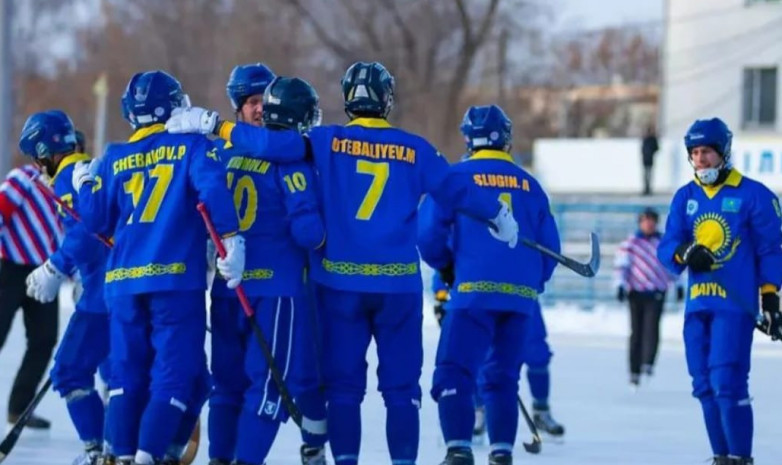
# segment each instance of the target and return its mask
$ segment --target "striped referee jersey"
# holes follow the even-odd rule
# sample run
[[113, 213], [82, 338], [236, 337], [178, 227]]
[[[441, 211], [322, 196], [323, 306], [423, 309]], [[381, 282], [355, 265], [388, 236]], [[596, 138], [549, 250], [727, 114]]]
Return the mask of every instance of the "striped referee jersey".
[[45, 188], [34, 179], [42, 174], [35, 165], [25, 165], [10, 171], [0, 186], [0, 259], [24, 265], [40, 265], [55, 251], [61, 242], [64, 234], [63, 226], [58, 216], [56, 205], [41, 191]]
[[617, 251], [614, 264], [616, 286], [621, 286], [630, 291], [643, 292], [666, 291], [670, 284], [677, 281], [678, 277], [670, 274], [657, 258], [656, 252], [661, 236], [658, 232], [648, 237], [639, 232], [621, 243]]

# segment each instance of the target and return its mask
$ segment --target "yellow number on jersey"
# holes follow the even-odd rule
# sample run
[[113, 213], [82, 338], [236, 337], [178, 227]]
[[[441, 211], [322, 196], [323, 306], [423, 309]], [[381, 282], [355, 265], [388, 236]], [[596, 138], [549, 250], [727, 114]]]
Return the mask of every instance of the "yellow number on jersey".
[[509, 192], [504, 192], [499, 195], [499, 200], [503, 201], [508, 207], [511, 213], [513, 212], [512, 201], [511, 193]]
[[301, 172], [297, 171], [291, 175], [287, 175], [283, 178], [290, 192], [294, 193], [298, 191], [302, 192], [306, 190], [307, 185], [305, 175]]
[[[60, 199], [67, 207], [73, 208], [73, 195], [70, 193], [61, 196]], [[57, 209], [60, 216], [65, 217], [66, 213], [63, 207], [60, 203], [57, 203]]]
[[[170, 164], [157, 164], [153, 169], [149, 171], [149, 176], [155, 180], [152, 190], [139, 218], [139, 223], [149, 223], [154, 222], [160, 209], [163, 200], [172, 180], [174, 167]], [[144, 173], [139, 171], [133, 173], [130, 179], [123, 184], [124, 190], [127, 194], [130, 194], [134, 209], [134, 214], [144, 190], [145, 180]], [[133, 218], [132, 213], [127, 223], [131, 225]]]
[[[233, 197], [234, 203], [239, 219], [239, 227], [240, 231], [246, 231], [253, 225], [257, 217], [258, 198], [257, 189], [251, 176], [247, 175], [241, 176], [237, 181], [235, 186], [233, 185], [234, 177], [234, 173], [230, 171], [227, 175], [227, 180], [229, 189], [233, 190]], [[241, 207], [245, 194], [247, 199], [247, 205], [244, 212], [240, 212]]]
[[372, 216], [382, 195], [389, 176], [389, 166], [388, 162], [383, 162], [375, 163], [364, 160], [357, 160], [356, 172], [362, 174], [368, 174], [373, 176], [370, 186], [356, 214], [356, 218], [360, 220], [369, 220]]

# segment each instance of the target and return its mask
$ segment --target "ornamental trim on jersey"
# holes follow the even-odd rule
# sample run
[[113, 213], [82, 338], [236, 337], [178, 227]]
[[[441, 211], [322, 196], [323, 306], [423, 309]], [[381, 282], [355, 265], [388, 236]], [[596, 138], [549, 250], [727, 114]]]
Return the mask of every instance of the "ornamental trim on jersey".
[[527, 286], [503, 282], [485, 281], [477, 281], [471, 282], [460, 282], [456, 290], [461, 293], [477, 292], [490, 293], [497, 293], [517, 296], [530, 299], [537, 299], [538, 295], [536, 290]]
[[337, 261], [332, 261], [324, 258], [322, 261], [323, 268], [328, 272], [343, 275], [378, 276], [406, 276], [419, 274], [419, 262], [403, 263], [373, 264], [371, 263], [360, 263]]
[[185, 274], [186, 270], [185, 263], [178, 262], [176, 263], [166, 264], [152, 263], [141, 266], [125, 268], [118, 268], [106, 271], [105, 283], [110, 283], [130, 279], [136, 279], [154, 276]]

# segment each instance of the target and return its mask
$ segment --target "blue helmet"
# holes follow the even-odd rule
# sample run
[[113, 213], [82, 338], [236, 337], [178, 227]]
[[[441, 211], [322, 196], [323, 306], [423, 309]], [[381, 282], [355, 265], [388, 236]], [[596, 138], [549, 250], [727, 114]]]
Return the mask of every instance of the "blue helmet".
[[348, 68], [341, 81], [345, 110], [350, 118], [361, 117], [375, 117], [386, 118], [393, 106], [395, 81], [393, 77], [383, 65], [377, 62], [356, 62]]
[[496, 105], [488, 105], [486, 106], [472, 106], [465, 113], [460, 129], [465, 138], [467, 148], [471, 151], [486, 148], [502, 150], [508, 150], [512, 142], [512, 124], [510, 120], [500, 107]]
[[711, 147], [722, 156], [727, 165], [731, 156], [732, 133], [726, 123], [717, 117], [709, 119], [696, 120], [690, 127], [684, 137], [684, 141], [688, 154], [696, 147], [703, 146], [707, 146]]
[[84, 133], [80, 130], [76, 129], [75, 131], [76, 143], [76, 148], [77, 150], [82, 152], [86, 152], [86, 138]]
[[234, 110], [238, 111], [249, 97], [253, 95], [262, 95], [267, 87], [276, 76], [266, 65], [259, 63], [255, 64], [239, 65], [232, 70], [226, 85], [226, 91]]
[[50, 159], [55, 155], [69, 153], [75, 151], [77, 143], [74, 126], [70, 118], [63, 112], [59, 110], [51, 110], [43, 112], [34, 113], [25, 121], [19, 140], [19, 148], [23, 154], [38, 160]]
[[265, 126], [271, 128], [295, 129], [304, 133], [312, 127], [320, 124], [321, 114], [319, 107], [319, 98], [314, 88], [305, 80], [299, 78], [281, 77], [275, 78], [266, 88], [263, 97], [263, 111], [262, 118]]
[[172, 109], [189, 106], [189, 100], [178, 80], [164, 71], [156, 70], [137, 73], [130, 80], [123, 94], [121, 101], [123, 116], [131, 125], [134, 129], [158, 123], [165, 123], [171, 115]]

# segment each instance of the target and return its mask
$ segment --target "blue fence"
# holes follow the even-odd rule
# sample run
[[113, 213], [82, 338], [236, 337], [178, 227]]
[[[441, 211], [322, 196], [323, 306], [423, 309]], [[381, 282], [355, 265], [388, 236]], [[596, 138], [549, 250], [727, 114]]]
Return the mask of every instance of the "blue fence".
[[[588, 260], [590, 252], [588, 238], [591, 231], [595, 232], [601, 240], [601, 266], [597, 275], [591, 279], [584, 278], [561, 266], [557, 268], [541, 299], [544, 305], [551, 305], [559, 303], [575, 304], [589, 310], [597, 304], [608, 304], [616, 302], [616, 290], [613, 284], [613, 263], [616, 250], [621, 242], [636, 230], [639, 212], [648, 207], [653, 207], [659, 212], [661, 231], [664, 226], [669, 204], [660, 200], [643, 203], [641, 198], [608, 200], [604, 198], [587, 202], [574, 200], [564, 201], [552, 200], [552, 210], [555, 216], [563, 244], [563, 249], [566, 254], [578, 259]], [[679, 308], [674, 304], [675, 294], [672, 289], [667, 296], [667, 309]]]

